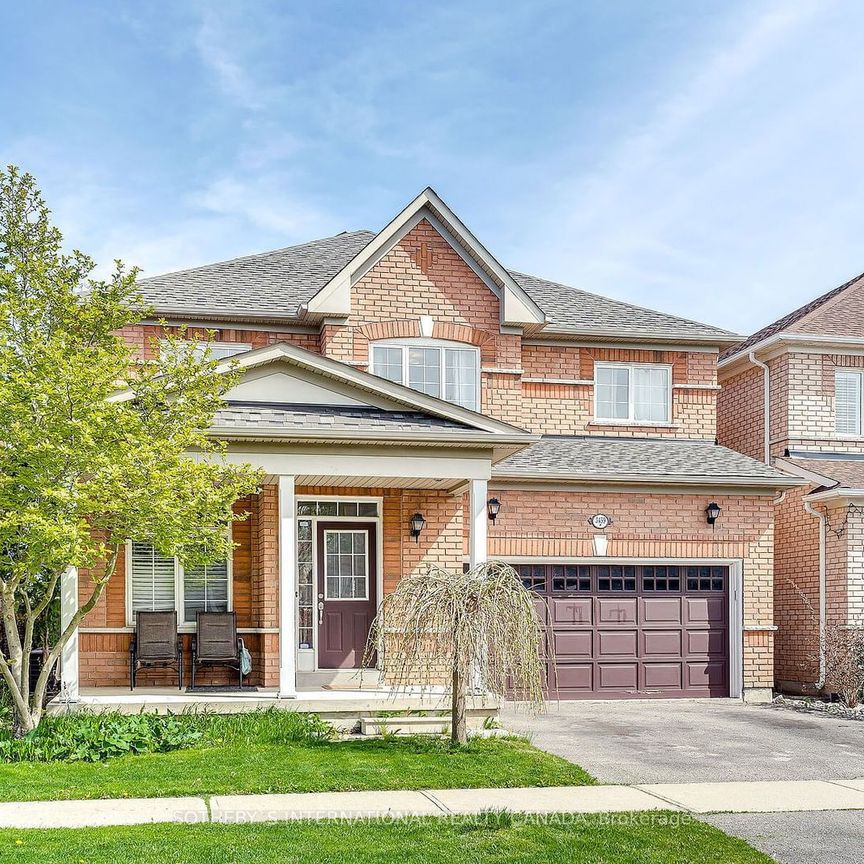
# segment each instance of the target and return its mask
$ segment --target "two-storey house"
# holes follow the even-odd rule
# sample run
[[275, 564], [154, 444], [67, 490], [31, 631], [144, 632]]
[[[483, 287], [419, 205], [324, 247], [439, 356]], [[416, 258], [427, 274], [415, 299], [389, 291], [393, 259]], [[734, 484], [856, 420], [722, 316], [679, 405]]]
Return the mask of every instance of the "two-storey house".
[[378, 599], [404, 576], [432, 563], [456, 570], [494, 557], [512, 563], [542, 602], [554, 662], [549, 688], [556, 697], [766, 696], [773, 682], [773, 500], [792, 480], [762, 462], [715, 444], [718, 352], [741, 339], [723, 330], [605, 298], [505, 268], [433, 190], [427, 188], [378, 232], [358, 231], [140, 281], [154, 317], [124, 333], [145, 359], [158, 352], [162, 318], [192, 339], [214, 330], [214, 351], [238, 365], [242, 378], [227, 394], [210, 433], [227, 443], [228, 458], [261, 466], [267, 476], [259, 494], [236, 505], [252, 515], [234, 527], [234, 559], [193, 573], [135, 541], [101, 602], [86, 618], [66, 666], [67, 687], [87, 693], [127, 685], [127, 652], [137, 609], [174, 608], [189, 639], [198, 609], [234, 609], [253, 660], [258, 697], [292, 697], [330, 670], [358, 668]]
[[795, 691], [822, 690], [826, 685], [824, 639], [844, 627], [864, 625], [864, 431], [862, 424], [864, 375], [864, 276], [858, 276], [751, 335], [747, 340], [725, 351], [720, 360], [719, 443], [799, 476], [805, 485], [784, 493], [776, 509], [774, 591], [775, 619], [775, 669], [778, 688]]

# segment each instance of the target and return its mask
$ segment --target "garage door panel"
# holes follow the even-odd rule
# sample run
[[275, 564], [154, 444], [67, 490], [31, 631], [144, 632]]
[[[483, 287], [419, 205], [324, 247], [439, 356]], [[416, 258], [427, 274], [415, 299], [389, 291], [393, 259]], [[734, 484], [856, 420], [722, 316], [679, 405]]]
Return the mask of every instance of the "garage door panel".
[[727, 597], [721, 596], [685, 597], [685, 624], [714, 624], [726, 622], [727, 606]]
[[598, 597], [597, 602], [597, 623], [601, 625], [608, 624], [637, 624], [637, 598], [625, 598]]
[[558, 665], [555, 677], [550, 682], [550, 689], [558, 694], [558, 698], [567, 698], [567, 695], [590, 695], [594, 690], [594, 667], [592, 663], [580, 664], [563, 663]]
[[590, 625], [594, 624], [593, 609], [593, 602], [591, 598], [559, 598], [553, 597], [550, 604], [550, 610], [553, 625], [565, 624]]
[[643, 688], [648, 690], [657, 689], [674, 691], [683, 689], [683, 662], [645, 662], [643, 666]]
[[666, 625], [671, 624], [681, 624], [683, 615], [682, 610], [682, 597], [675, 596], [673, 597], [650, 597], [641, 599], [642, 613], [641, 622], [647, 625], [656, 624]]
[[627, 691], [636, 692], [638, 688], [638, 663], [634, 662], [626, 663], [617, 663], [599, 662], [596, 666], [597, 671], [596, 688], [597, 692], [610, 691]]
[[689, 661], [686, 665], [686, 686], [693, 688], [721, 688], [727, 684], [727, 666], [725, 660], [710, 660], [708, 661]]
[[598, 630], [596, 634], [597, 658], [620, 657], [636, 658], [638, 650], [638, 630]]
[[683, 634], [681, 630], [642, 630], [641, 635], [641, 647], [640, 656], [646, 659], [657, 657], [682, 657], [682, 650]]
[[687, 630], [687, 655], [712, 655], [718, 657], [725, 657], [727, 642], [727, 630], [717, 628], [708, 630]]
[[574, 659], [593, 659], [593, 630], [582, 630], [580, 631], [561, 631], [553, 632], [553, 649], [559, 663]]

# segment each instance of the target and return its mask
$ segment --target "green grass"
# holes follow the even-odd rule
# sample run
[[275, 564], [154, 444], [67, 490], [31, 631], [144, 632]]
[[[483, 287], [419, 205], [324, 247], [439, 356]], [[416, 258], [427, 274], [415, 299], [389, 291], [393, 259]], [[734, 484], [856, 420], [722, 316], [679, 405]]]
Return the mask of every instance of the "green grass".
[[593, 778], [577, 766], [536, 749], [522, 739], [500, 738], [474, 739], [465, 747], [453, 749], [440, 739], [392, 737], [386, 740], [303, 743], [239, 742], [232, 737], [220, 743], [169, 752], [119, 757], [100, 762], [23, 762], [0, 765], [0, 801], [165, 796], [390, 789], [579, 785], [593, 783]]
[[628, 862], [632, 864], [704, 864], [767, 864], [771, 860], [743, 842], [689, 817], [671, 813], [603, 814], [581, 817], [553, 817], [544, 824], [536, 819], [490, 815], [473, 819], [420, 819], [395, 822], [304, 822], [232, 826], [210, 825], [193, 826], [165, 825], [88, 829], [0, 831], [0, 860], [14, 864], [52, 864], [57, 861], [99, 864], [144, 860], [151, 864], [262, 864], [280, 860], [294, 864], [339, 864], [349, 860], [355, 864], [370, 864], [468, 862], [519, 862], [525, 864], [554, 861], [599, 864], [603, 862]]

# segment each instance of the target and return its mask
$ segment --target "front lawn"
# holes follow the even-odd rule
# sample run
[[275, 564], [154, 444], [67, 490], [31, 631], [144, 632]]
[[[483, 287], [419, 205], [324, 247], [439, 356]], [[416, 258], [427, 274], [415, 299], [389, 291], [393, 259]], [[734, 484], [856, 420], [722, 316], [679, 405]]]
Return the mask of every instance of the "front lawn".
[[[571, 785], [593, 784], [594, 780], [578, 766], [534, 748], [522, 738], [472, 739], [467, 746], [453, 748], [443, 739], [422, 737], [337, 741], [313, 737], [303, 741], [302, 715], [273, 712], [205, 718], [176, 718], [182, 723], [195, 725], [202, 737], [183, 749], [108, 758], [103, 761], [24, 761], [0, 764], [0, 801], [129, 797], [142, 797], [289, 792]], [[58, 737], [69, 736], [75, 715], [58, 723]]]
[[49, 864], [62, 861], [98, 864], [145, 860], [150, 864], [258, 864], [283, 861], [299, 864], [340, 864], [348, 860], [357, 864], [413, 864], [444, 864], [448, 862], [519, 862], [523, 864], [557, 861], [590, 864], [629, 862], [643, 864], [704, 864], [711, 861], [727, 864], [769, 864], [770, 859], [744, 843], [682, 813], [636, 813], [553, 818], [545, 820], [494, 814], [476, 818], [346, 822], [296, 822], [253, 825], [162, 825], [66, 830], [0, 831], [0, 860], [14, 864]]

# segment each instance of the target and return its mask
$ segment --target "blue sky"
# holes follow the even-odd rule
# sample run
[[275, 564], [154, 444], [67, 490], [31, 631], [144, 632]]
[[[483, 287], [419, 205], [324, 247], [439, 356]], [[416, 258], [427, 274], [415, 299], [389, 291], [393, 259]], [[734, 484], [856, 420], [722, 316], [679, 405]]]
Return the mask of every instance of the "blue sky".
[[424, 186], [432, 185], [505, 265], [608, 295], [747, 332], [864, 270], [864, 51], [864, 3], [827, 1], [661, 2], [361, 2], [30, 2], [5, 5], [0, 36], [0, 159], [35, 173], [68, 241], [106, 263], [118, 256], [151, 274], [283, 246], [348, 229], [379, 228]]

